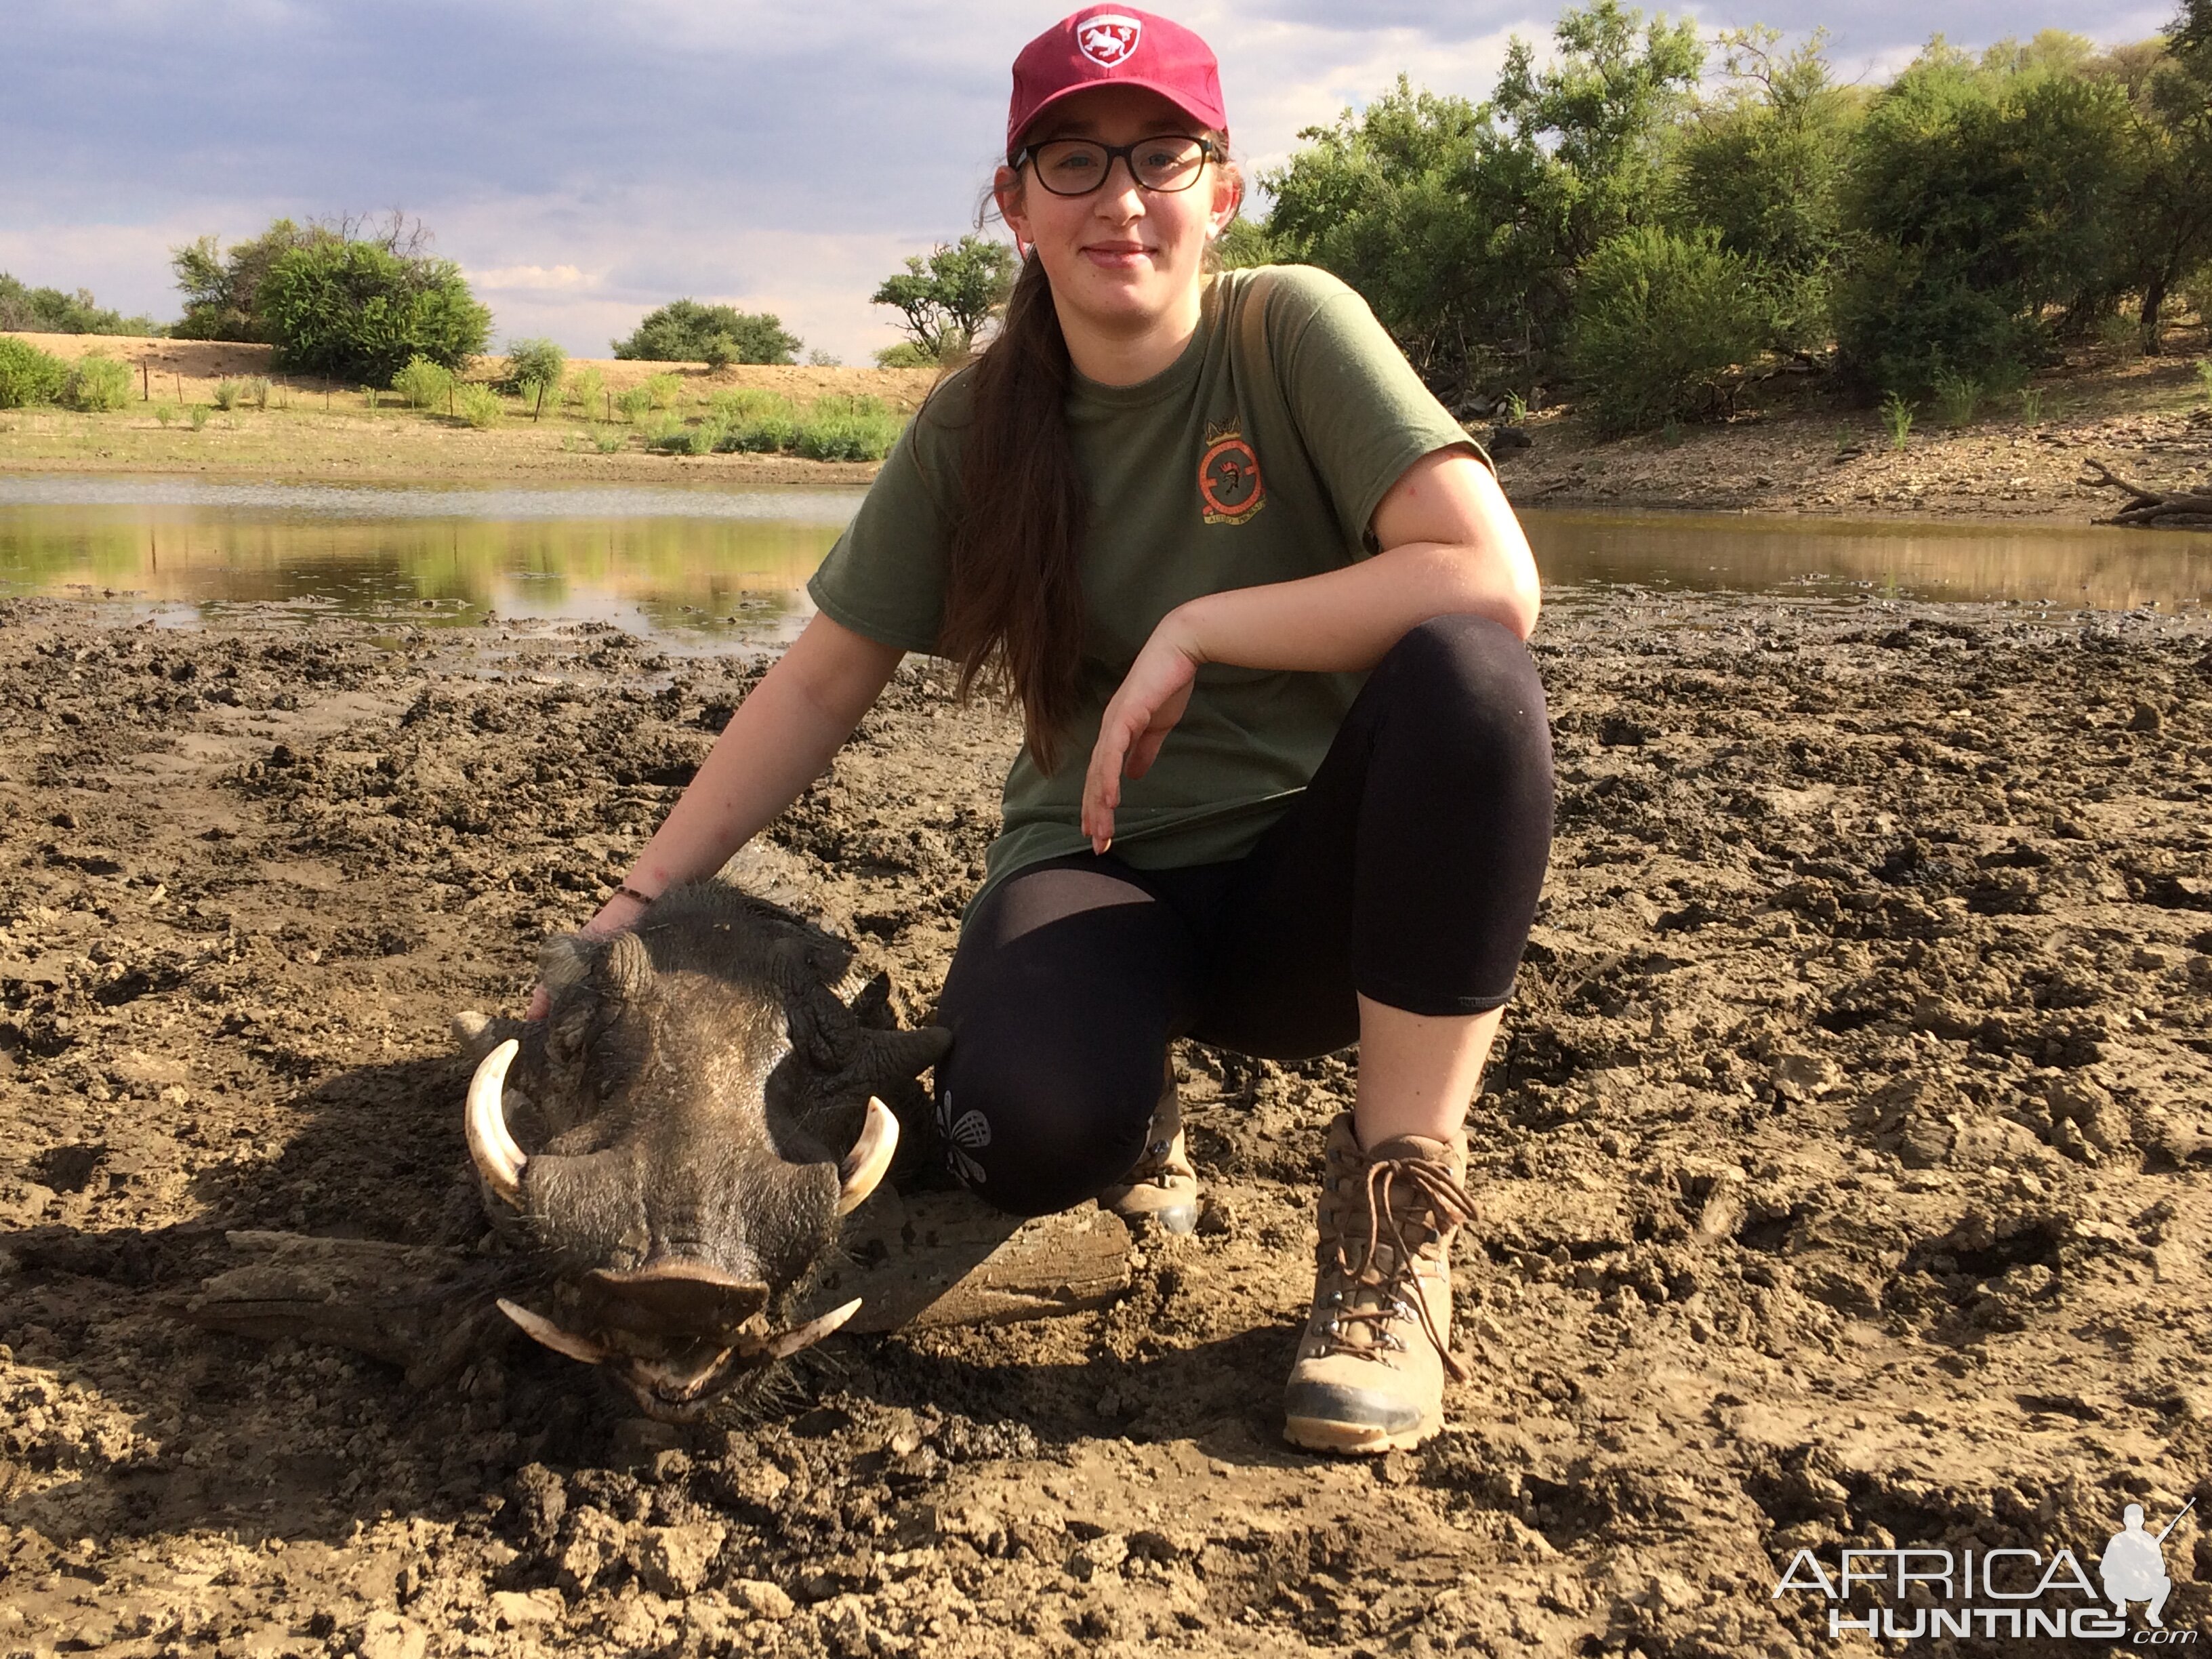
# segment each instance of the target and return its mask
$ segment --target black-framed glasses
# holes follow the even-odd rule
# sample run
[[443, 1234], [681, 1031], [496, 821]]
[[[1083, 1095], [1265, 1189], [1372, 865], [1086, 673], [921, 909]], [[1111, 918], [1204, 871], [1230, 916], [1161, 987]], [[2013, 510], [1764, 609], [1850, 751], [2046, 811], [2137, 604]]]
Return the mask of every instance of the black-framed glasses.
[[1055, 139], [1023, 147], [1012, 161], [1017, 171], [1024, 162], [1032, 163], [1037, 180], [1052, 194], [1078, 198], [1095, 191], [1109, 179], [1115, 158], [1124, 161], [1133, 180], [1145, 191], [1164, 193], [1185, 191], [1195, 182], [1207, 161], [1219, 159], [1219, 148], [1209, 138], [1168, 133], [1117, 146], [1086, 139]]

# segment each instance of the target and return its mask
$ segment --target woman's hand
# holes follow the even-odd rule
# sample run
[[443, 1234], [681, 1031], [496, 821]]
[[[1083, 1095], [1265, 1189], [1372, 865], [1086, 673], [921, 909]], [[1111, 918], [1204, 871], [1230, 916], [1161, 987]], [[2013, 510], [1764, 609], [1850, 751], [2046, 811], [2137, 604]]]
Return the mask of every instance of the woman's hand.
[[1164, 742], [1188, 707], [1197, 669], [1206, 659], [1180, 609], [1161, 619], [1105, 709], [1085, 778], [1080, 823], [1096, 853], [1103, 854], [1111, 846], [1122, 777], [1139, 778], [1150, 769]]
[[[625, 885], [611, 896], [580, 932], [586, 936], [604, 937], [619, 932], [634, 923], [647, 907], [646, 902]], [[526, 1022], [545, 1019], [550, 1011], [550, 992], [542, 981], [535, 984], [525, 1016]]]

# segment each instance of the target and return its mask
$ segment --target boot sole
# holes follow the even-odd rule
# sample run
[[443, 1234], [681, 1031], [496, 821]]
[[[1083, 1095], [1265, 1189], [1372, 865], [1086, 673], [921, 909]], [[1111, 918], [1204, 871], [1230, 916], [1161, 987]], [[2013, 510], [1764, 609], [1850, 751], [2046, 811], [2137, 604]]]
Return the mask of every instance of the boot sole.
[[1286, 1417], [1283, 1434], [1290, 1443], [1305, 1449], [1355, 1455], [1377, 1455], [1395, 1449], [1412, 1449], [1438, 1433], [1443, 1425], [1441, 1418], [1420, 1423], [1410, 1429], [1394, 1432], [1371, 1425], [1301, 1417]]

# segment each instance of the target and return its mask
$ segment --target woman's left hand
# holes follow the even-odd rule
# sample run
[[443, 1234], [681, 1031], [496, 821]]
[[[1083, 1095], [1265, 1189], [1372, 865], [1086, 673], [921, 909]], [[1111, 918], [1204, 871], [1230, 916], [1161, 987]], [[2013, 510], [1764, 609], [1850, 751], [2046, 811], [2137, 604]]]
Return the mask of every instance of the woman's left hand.
[[1152, 766], [1163, 743], [1188, 707], [1197, 669], [1205, 659], [1180, 612], [1170, 612], [1155, 629], [1105, 709], [1087, 772], [1082, 803], [1081, 825], [1097, 853], [1103, 854], [1111, 846], [1122, 777], [1140, 778]]

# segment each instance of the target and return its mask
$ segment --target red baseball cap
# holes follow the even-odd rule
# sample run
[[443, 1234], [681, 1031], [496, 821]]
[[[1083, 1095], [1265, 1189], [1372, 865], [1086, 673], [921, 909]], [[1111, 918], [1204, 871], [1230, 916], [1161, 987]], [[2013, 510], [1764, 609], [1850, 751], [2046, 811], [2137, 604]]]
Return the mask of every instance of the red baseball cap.
[[1170, 20], [1126, 6], [1103, 3], [1079, 10], [1036, 37], [1024, 48], [1014, 62], [1007, 140], [1009, 159], [1018, 151], [1022, 133], [1043, 112], [1062, 99], [1095, 86], [1117, 84], [1146, 87], [1168, 99], [1206, 129], [1226, 133], [1227, 125], [1214, 53], [1196, 33]]

